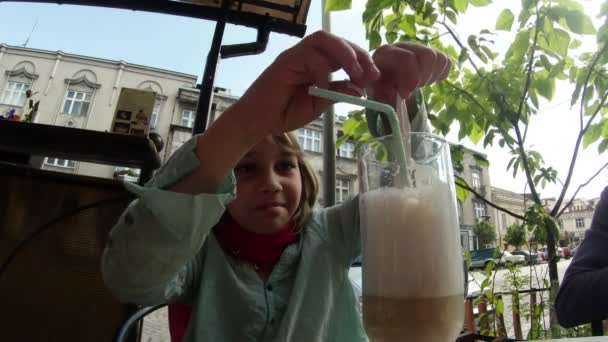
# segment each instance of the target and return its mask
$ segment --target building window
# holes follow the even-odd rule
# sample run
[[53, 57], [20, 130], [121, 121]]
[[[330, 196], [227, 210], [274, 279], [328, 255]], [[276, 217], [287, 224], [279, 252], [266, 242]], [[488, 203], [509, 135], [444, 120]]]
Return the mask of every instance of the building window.
[[65, 100], [62, 113], [75, 116], [86, 116], [89, 111], [93, 95], [92, 93], [82, 92], [78, 91], [68, 90]]
[[475, 216], [478, 220], [482, 219], [486, 216], [486, 207], [484, 203], [475, 201], [474, 204], [474, 208]]
[[576, 228], [585, 228], [585, 219], [583, 218], [576, 218], [575, 220]]
[[190, 110], [184, 110], [182, 111], [181, 120], [181, 126], [187, 127], [189, 128], [193, 128], [194, 121], [195, 117], [194, 111]]
[[77, 162], [70, 160], [55, 158], [46, 158], [44, 163], [51, 166], [74, 169]]
[[31, 85], [26, 83], [12, 81], [8, 81], [2, 95], [0, 102], [9, 105], [22, 107], [24, 105], [26, 98], [25, 92], [30, 89]]
[[154, 105], [150, 120], [150, 129], [155, 130], [157, 126], [159, 114], [161, 109], [162, 99], [157, 98]]
[[479, 171], [472, 171], [472, 185], [473, 189], [478, 190], [481, 188], [481, 176]]
[[354, 153], [355, 145], [352, 143], [348, 142], [344, 142], [344, 143], [340, 145], [337, 155], [340, 157], [349, 158], [354, 158]]
[[321, 133], [322, 132], [310, 129], [304, 128], [298, 130], [298, 139], [300, 144], [303, 148], [305, 150], [316, 152], [321, 152]]
[[505, 213], [503, 213], [501, 214], [502, 226], [502, 230], [505, 231], [507, 230], [507, 218]]
[[336, 186], [335, 197], [336, 203], [341, 203], [348, 199], [350, 195], [350, 180], [337, 178], [336, 181]]

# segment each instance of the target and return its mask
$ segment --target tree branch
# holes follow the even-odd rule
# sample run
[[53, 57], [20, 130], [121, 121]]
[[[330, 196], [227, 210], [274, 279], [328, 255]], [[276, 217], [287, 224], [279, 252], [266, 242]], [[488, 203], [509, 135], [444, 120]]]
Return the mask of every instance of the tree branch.
[[590, 79], [591, 75], [601, 56], [606, 50], [608, 48], [608, 44], [605, 44], [603, 48], [598, 53], [590, 66], [590, 67], [586, 76], [585, 81], [583, 87], [583, 91], [581, 97], [580, 113], [579, 114], [580, 125], [581, 131], [583, 128], [583, 121], [584, 113], [585, 99], [587, 92], [587, 86]]
[[555, 205], [550, 214], [553, 218], [559, 211], [572, 177], [575, 164], [578, 156], [580, 145], [582, 141], [584, 135], [590, 126], [592, 122], [598, 114], [606, 102], [608, 98], [608, 92], [606, 92], [599, 105], [595, 111], [591, 116], [584, 128], [580, 131], [576, 141], [573, 154], [566, 179], [565, 179], [563, 187], [559, 197]]
[[487, 110], [474, 96], [467, 91], [450, 82], [446, 80], [447, 81], [443, 81], [446, 83], [456, 90], [460, 91], [460, 92], [476, 104], [486, 115], [490, 116], [493, 114]]
[[523, 94], [521, 96], [516, 119], [513, 125], [518, 125], [524, 106], [525, 100], [527, 99], [529, 88], [531, 83], [531, 79], [536, 48], [538, 43], [539, 29], [541, 18], [538, 12], [538, 1], [536, 4], [536, 15], [535, 32], [534, 37], [527, 68], [526, 82], [524, 88]]
[[[441, 23], [446, 29], [459, 46], [462, 49], [467, 49], [462, 43], [456, 34], [451, 28], [445, 21], [441, 22]], [[475, 70], [477, 74], [481, 77], [483, 77], [483, 76], [481, 72], [474, 62], [470, 54], [469, 54], [468, 58], [467, 58]]]
[[[470, 187], [467, 185], [459, 183], [455, 184], [463, 189], [464, 189], [473, 193], [477, 199], [479, 199], [490, 206], [498, 210], [508, 214], [513, 217], [519, 219], [523, 221], [525, 221], [525, 220], [524, 216], [522, 216], [499, 206], [486, 199], [474, 189]], [[465, 183], [466, 183], [466, 179], [465, 181], [461, 176], [455, 175], [455, 179], [459, 179]]]
[[565, 210], [570, 206], [575, 199], [578, 193], [582, 188], [586, 186], [602, 172], [600, 171], [602, 171], [608, 167], [608, 162], [607, 162], [593, 175], [584, 183], [580, 185], [573, 195], [571, 199], [569, 201], [561, 210], [557, 215], [556, 218], [557, 218], [562, 215]]

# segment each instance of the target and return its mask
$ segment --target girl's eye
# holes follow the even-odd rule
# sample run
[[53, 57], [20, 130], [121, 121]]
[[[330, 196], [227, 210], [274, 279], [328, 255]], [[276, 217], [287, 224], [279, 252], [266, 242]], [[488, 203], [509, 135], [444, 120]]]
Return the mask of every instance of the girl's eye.
[[242, 165], [237, 165], [234, 170], [236, 174], [237, 173], [250, 173], [254, 171], [255, 169], [255, 165], [253, 164], [240, 164]]
[[286, 172], [296, 168], [296, 164], [294, 162], [290, 161], [281, 161], [283, 162], [279, 162], [276, 167], [279, 172]]

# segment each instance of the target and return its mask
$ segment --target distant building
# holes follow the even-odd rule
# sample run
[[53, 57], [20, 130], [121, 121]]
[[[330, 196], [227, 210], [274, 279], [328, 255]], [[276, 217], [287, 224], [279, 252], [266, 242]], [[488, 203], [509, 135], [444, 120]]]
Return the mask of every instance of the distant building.
[[[524, 216], [526, 209], [531, 206], [533, 202], [530, 194], [523, 194], [495, 187], [492, 187], [492, 202], [498, 206], [519, 215]], [[522, 221], [500, 210], [493, 208], [495, 221], [494, 222], [497, 229], [497, 245], [502, 248], [504, 248], [505, 244], [504, 240], [508, 227], [514, 224], [521, 224]]]
[[[154, 109], [151, 120], [153, 130], [160, 134], [165, 142], [165, 148], [161, 155], [161, 161], [165, 160], [185, 141], [190, 138], [195, 116], [198, 92], [196, 88], [197, 76], [188, 74], [118, 61], [78, 55], [61, 52], [11, 46], [0, 44], [0, 115], [14, 108], [18, 115], [22, 113], [25, 100], [25, 92], [30, 89], [35, 93], [34, 98], [40, 101], [39, 111], [34, 122], [38, 123], [103, 131], [109, 131], [120, 92], [123, 87], [154, 91], [157, 95]], [[125, 170], [113, 166], [94, 164], [56, 158], [45, 158], [42, 168], [57, 171], [97, 177], [112, 178], [117, 170]], [[212, 115], [223, 110], [236, 99], [223, 89], [215, 88], [213, 102]], [[130, 176], [120, 176], [128, 180]]]
[[[590, 227], [592, 219], [599, 197], [588, 200], [577, 198], [567, 207], [558, 219], [558, 223], [560, 231], [560, 245], [565, 246], [572, 245], [577, 243], [584, 238], [585, 231]], [[556, 198], [546, 198], [542, 200], [545, 207], [550, 210], [555, 206]]]
[[[485, 202], [471, 195], [464, 203], [457, 199], [459, 216], [461, 245], [463, 249], [472, 250], [486, 246], [479, 246], [478, 242], [473, 231], [475, 224], [481, 220], [495, 221], [494, 212], [490, 210]], [[462, 173], [456, 174], [465, 180], [469, 186], [476, 190], [476, 192], [483, 196], [486, 200], [491, 201], [492, 197], [492, 190], [489, 169], [478, 164], [476, 156], [487, 160], [487, 155], [468, 148], [464, 148], [464, 154], [463, 163], [464, 169]]]

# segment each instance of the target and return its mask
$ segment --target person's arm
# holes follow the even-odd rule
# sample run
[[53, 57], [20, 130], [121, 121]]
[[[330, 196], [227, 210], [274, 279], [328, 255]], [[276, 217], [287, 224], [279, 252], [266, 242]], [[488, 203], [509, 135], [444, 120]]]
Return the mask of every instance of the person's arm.
[[199, 160], [195, 154], [198, 137], [194, 137], [184, 144], [144, 187], [126, 183], [127, 189], [137, 195], [138, 199], [130, 204], [111, 231], [102, 259], [102, 273], [104, 281], [108, 287], [119, 300], [144, 305], [150, 305], [168, 302], [188, 296], [189, 292], [198, 281], [202, 270], [202, 258], [196, 257], [211, 229], [219, 220], [227, 204], [235, 197], [234, 176], [229, 175], [209, 193], [191, 194], [165, 190], [169, 187], [179, 187], [189, 175], [194, 174], [200, 169], [211, 163]]
[[590, 322], [594, 320], [602, 320], [608, 317], [608, 186], [603, 191], [595, 211], [590, 229], [586, 233], [585, 237], [567, 270], [557, 296], [555, 305], [559, 322], [565, 327], [570, 327]]

